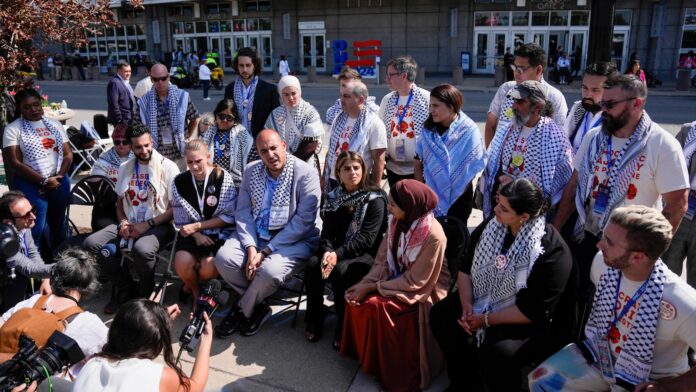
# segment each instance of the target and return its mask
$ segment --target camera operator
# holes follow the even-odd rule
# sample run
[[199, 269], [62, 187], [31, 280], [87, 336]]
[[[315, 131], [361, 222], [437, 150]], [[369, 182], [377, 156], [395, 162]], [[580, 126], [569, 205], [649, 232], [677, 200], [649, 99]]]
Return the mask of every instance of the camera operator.
[[38, 278], [43, 279], [40, 289], [42, 293], [50, 294], [50, 286], [48, 282], [48, 276], [53, 266], [44, 262], [41, 257], [31, 234], [31, 230], [35, 225], [36, 217], [34, 213], [34, 208], [21, 191], [8, 191], [0, 197], [0, 222], [14, 226], [18, 233], [20, 248], [19, 252], [6, 260], [3, 273], [8, 276], [13, 267], [16, 278], [6, 278], [2, 288], [2, 305], [0, 311], [4, 312], [25, 298], [30, 282], [30, 278]]
[[[81, 300], [97, 292], [99, 287], [96, 263], [90, 254], [78, 248], [69, 248], [56, 256], [57, 261], [50, 274], [50, 283], [52, 294], [48, 296], [43, 308], [46, 312], [58, 313], [64, 310], [79, 304]], [[85, 358], [89, 358], [101, 350], [107, 339], [108, 329], [98, 316], [90, 312], [83, 311], [71, 318], [67, 318], [63, 333], [75, 340], [84, 354]], [[9, 320], [19, 310], [33, 307], [35, 303], [42, 298], [42, 294], [37, 294], [19, 303], [0, 317], [0, 327]], [[84, 362], [75, 365], [70, 369], [66, 378], [73, 379], [79, 372]], [[12, 357], [12, 354], [0, 354], [0, 364]], [[7, 338], [0, 328], [0, 342]]]
[[[199, 392], [204, 390], [208, 377], [210, 353], [212, 342], [212, 326], [207, 314], [203, 313], [205, 325], [191, 375], [187, 377], [176, 363], [171, 343], [171, 321], [179, 312], [178, 307], [174, 306], [167, 309], [159, 303], [144, 299], [136, 299], [123, 304], [116, 313], [108, 334], [108, 341], [101, 352], [88, 362], [74, 384], [74, 391], [97, 391], [106, 389], [113, 392], [127, 392], [136, 391], [143, 392], [176, 391], [185, 390], [189, 392]], [[164, 365], [154, 361], [160, 354], [164, 357]]]

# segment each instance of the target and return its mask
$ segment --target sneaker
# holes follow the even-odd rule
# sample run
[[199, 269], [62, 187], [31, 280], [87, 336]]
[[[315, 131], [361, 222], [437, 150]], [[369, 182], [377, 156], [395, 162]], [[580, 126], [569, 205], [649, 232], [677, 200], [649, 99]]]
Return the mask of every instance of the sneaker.
[[238, 309], [234, 311], [224, 318], [222, 322], [214, 328], [214, 333], [217, 338], [221, 339], [229, 337], [236, 332], [240, 330], [241, 326], [249, 320], [244, 316], [242, 311]]
[[209, 97], [206, 98], [203, 98], [204, 101], [208, 101], [212, 99]]
[[271, 314], [271, 307], [267, 304], [263, 303], [256, 306], [252, 315], [251, 318], [247, 319], [241, 326], [240, 333], [244, 336], [251, 336], [256, 334], [259, 330], [262, 325], [270, 318]]

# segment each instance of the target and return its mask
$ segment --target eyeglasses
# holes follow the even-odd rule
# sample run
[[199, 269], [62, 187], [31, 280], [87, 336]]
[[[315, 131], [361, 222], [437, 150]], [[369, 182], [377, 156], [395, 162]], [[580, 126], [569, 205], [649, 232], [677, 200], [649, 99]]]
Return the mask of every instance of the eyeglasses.
[[220, 121], [224, 121], [229, 122], [233, 121], [235, 119], [234, 116], [225, 114], [218, 114], [217, 117]]
[[523, 98], [521, 99], [513, 98], [514, 103], [518, 104], [519, 105], [523, 104], [525, 103], [525, 99]]
[[610, 110], [615, 106], [618, 104], [636, 99], [638, 97], [633, 97], [625, 99], [616, 101], [605, 101], [603, 100], [599, 102], [600, 107], [605, 109]]
[[516, 73], [521, 74], [533, 67], [530, 66], [526, 67], [518, 66], [514, 64], [511, 64], [510, 66], [513, 72]]
[[157, 77], [152, 77], [151, 75], [151, 79], [153, 83], [162, 82], [167, 81], [169, 78], [168, 74], [167, 76]]
[[403, 74], [400, 72], [391, 73], [387, 72], [386, 74], [386, 78], [389, 79], [395, 76]]
[[124, 145], [125, 146], [130, 145], [130, 141], [125, 140], [121, 140], [115, 139], [114, 138], [113, 143], [116, 146]]
[[25, 214], [21, 216], [13, 216], [14, 219], [29, 219], [33, 213], [34, 214], [35, 214], [36, 208], [35, 206], [32, 206], [32, 209]]

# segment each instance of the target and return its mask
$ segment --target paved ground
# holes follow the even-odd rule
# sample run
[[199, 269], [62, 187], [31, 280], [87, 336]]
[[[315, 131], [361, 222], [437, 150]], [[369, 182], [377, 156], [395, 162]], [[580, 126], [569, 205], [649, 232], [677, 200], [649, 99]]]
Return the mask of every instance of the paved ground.
[[[330, 346], [331, 335], [335, 322], [335, 316], [328, 317], [326, 328], [327, 334], [320, 342], [312, 344], [304, 340], [303, 310], [301, 309], [297, 328], [290, 328], [292, 312], [283, 310], [281, 306], [274, 306], [273, 317], [256, 336], [247, 338], [236, 335], [226, 340], [214, 340], [208, 391], [379, 391], [378, 384], [358, 370], [358, 362], [338, 356]], [[89, 82], [75, 81], [39, 81], [50, 101], [66, 100], [70, 108], [76, 110], [76, 116], [67, 123], [78, 127], [82, 120], [91, 120], [94, 114], [106, 112], [105, 92], [107, 79]], [[667, 83], [660, 88], [651, 90], [647, 108], [653, 118], [673, 133], [681, 123], [693, 120], [693, 108], [696, 101], [696, 90], [676, 92], [673, 84]], [[482, 128], [489, 102], [496, 90], [491, 77], [470, 76], [459, 87], [465, 94], [465, 111]], [[329, 76], [320, 76], [317, 83], [303, 83], [303, 96], [323, 114], [337, 97], [337, 83]], [[210, 111], [223, 95], [223, 91], [211, 90], [212, 101], [202, 101], [202, 91], [192, 91], [195, 103], [201, 112]], [[105, 287], [100, 295], [87, 303], [88, 308], [102, 317], [107, 323], [111, 319], [100, 311], [108, 298], [109, 288]], [[80, 227], [88, 227], [90, 210], [85, 208], [73, 208], [71, 217]], [[579, 82], [573, 85], [560, 87], [569, 102], [579, 99]], [[452, 82], [448, 76], [428, 76], [422, 87], [431, 88], [438, 84]], [[384, 85], [376, 85], [368, 81], [370, 93], [380, 99], [388, 91]], [[447, 385], [447, 378], [442, 374], [428, 390], [439, 391]], [[167, 292], [165, 303], [175, 303], [178, 281]], [[173, 336], [177, 339], [185, 324], [185, 318], [181, 317], [174, 325]], [[185, 353], [181, 360], [185, 369], [189, 373], [194, 358]], [[471, 228], [481, 221], [480, 211], [475, 210], [469, 222]], [[183, 306], [184, 313], [189, 313], [189, 304]], [[173, 349], [179, 350], [176, 342]], [[1, 192], [7, 187], [0, 187]]]

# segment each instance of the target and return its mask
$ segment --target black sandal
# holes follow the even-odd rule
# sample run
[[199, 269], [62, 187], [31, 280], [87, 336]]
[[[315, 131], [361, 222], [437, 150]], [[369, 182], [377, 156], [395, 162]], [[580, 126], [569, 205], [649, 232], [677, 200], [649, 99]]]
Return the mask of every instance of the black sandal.
[[316, 322], [307, 324], [306, 329], [305, 336], [308, 342], [316, 342], [321, 339], [323, 332], [323, 323]]
[[336, 331], [332, 342], [332, 346], [335, 351], [340, 351], [341, 341], [342, 335], [341, 331]]

